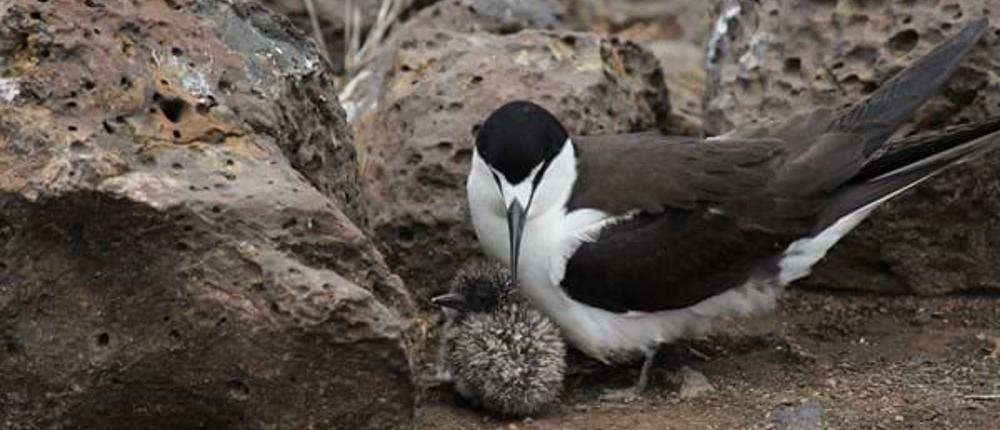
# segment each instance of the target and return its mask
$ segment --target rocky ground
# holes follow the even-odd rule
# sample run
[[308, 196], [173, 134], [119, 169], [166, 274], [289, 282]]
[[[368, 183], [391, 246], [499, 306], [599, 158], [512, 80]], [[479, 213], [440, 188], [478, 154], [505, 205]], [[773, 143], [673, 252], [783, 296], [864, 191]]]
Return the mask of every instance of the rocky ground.
[[629, 368], [608, 368], [579, 358], [571, 368], [565, 398], [558, 410], [533, 420], [509, 420], [464, 407], [447, 388], [434, 389], [418, 411], [419, 429], [631, 429], [635, 430], [744, 429], [808, 430], [831, 429], [928, 429], [984, 430], [996, 428], [1000, 413], [1000, 307], [996, 296], [974, 296], [927, 298], [825, 292], [791, 291], [781, 302], [775, 314], [726, 324], [715, 335], [670, 346], [661, 352], [647, 396], [633, 403], [603, 402], [597, 398], [602, 390], [630, 385], [638, 374], [638, 364]]

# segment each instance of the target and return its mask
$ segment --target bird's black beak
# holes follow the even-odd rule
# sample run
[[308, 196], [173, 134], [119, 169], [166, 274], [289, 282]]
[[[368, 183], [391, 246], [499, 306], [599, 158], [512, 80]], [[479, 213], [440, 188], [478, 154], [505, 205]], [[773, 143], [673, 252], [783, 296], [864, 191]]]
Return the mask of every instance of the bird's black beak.
[[431, 302], [440, 307], [458, 310], [466, 310], [466, 303], [464, 295], [453, 293], [448, 293], [431, 298]]
[[511, 271], [511, 278], [516, 285], [517, 282], [517, 274], [520, 243], [525, 222], [525, 218], [526, 212], [524, 208], [518, 200], [514, 199], [507, 211], [507, 217], [509, 233]]

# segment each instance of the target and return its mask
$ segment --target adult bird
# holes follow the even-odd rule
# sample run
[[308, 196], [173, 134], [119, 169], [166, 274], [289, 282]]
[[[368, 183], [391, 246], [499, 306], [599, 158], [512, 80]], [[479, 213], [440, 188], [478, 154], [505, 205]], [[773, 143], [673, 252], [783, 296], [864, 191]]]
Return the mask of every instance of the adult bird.
[[487, 254], [509, 265], [526, 297], [558, 325], [569, 342], [586, 354], [607, 363], [646, 357], [633, 394], [643, 391], [652, 359], [661, 344], [703, 331], [714, 319], [769, 309], [782, 287], [809, 274], [811, 268], [833, 245], [883, 203], [950, 166], [978, 157], [1000, 143], [1000, 119], [886, 145], [889, 138], [951, 75], [989, 27], [985, 18], [972, 22], [852, 108], [838, 112], [822, 107], [773, 124], [705, 139], [638, 134], [571, 138], [556, 117], [530, 101], [511, 101], [491, 113], [479, 129], [466, 186], [474, 230]]

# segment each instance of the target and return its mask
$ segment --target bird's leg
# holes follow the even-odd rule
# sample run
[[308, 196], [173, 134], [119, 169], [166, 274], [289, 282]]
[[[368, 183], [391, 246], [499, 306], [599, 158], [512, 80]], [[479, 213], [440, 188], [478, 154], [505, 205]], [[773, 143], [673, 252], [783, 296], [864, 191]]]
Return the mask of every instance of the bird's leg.
[[656, 354], [661, 346], [658, 345], [645, 352], [645, 358], [638, 379], [633, 387], [622, 389], [611, 390], [607, 391], [600, 396], [600, 400], [611, 401], [621, 401], [628, 402], [636, 400], [640, 398], [642, 393], [648, 384], [649, 377]]
[[649, 374], [657, 352], [659, 349], [659, 345], [658, 345], [645, 354], [645, 359], [641, 369], [639, 377], [633, 389], [636, 397], [639, 397], [645, 389], [648, 383]]
[[[446, 360], [447, 347], [448, 347], [446, 338], [443, 335], [439, 343], [435, 361], [436, 372], [431, 382], [432, 387], [449, 384], [453, 382], [453, 375], [447, 359]], [[446, 331], [448, 328], [448, 324], [446, 324]]]

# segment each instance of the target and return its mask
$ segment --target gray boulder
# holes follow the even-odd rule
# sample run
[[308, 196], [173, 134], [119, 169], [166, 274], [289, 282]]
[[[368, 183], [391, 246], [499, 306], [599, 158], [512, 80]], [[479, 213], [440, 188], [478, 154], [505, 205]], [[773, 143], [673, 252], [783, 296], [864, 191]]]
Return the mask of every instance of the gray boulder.
[[409, 428], [416, 396], [411, 353], [415, 336], [410, 295], [372, 243], [352, 221], [348, 204], [359, 198], [355, 150], [329, 77], [309, 43], [283, 19], [250, 2], [108, 2], [16, 2], [0, 7], [0, 383], [0, 428], [133, 429]]

